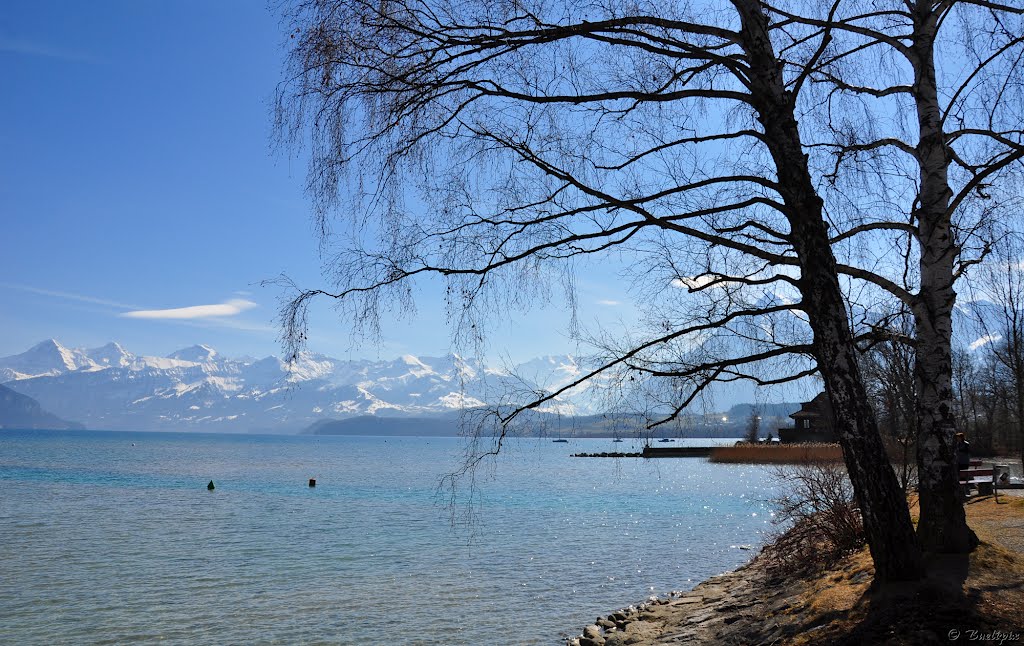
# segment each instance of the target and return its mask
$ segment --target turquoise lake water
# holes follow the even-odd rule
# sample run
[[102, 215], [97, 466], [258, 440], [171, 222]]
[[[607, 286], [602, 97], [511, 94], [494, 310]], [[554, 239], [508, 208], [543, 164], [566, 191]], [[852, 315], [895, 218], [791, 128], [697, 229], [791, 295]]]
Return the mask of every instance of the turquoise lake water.
[[638, 449], [629, 442], [513, 440], [494, 464], [476, 470], [473, 506], [462, 499], [450, 508], [438, 493], [439, 481], [458, 467], [466, 441], [458, 438], [409, 438], [217, 435], [92, 432], [0, 431], [0, 644], [558, 644], [600, 615], [651, 596], [692, 587], [707, 577], [736, 567], [755, 554], [737, 546], [760, 544], [772, 527], [766, 502], [774, 488], [768, 467], [709, 464], [706, 459], [580, 459], [570, 453]]

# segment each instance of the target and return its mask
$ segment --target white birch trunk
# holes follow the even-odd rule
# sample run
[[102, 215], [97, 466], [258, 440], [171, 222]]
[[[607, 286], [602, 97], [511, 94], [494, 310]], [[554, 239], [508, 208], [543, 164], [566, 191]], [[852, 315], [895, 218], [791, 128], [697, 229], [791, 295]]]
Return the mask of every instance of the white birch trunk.
[[955, 425], [952, 380], [952, 314], [955, 303], [953, 268], [957, 250], [953, 234], [949, 209], [952, 193], [948, 180], [949, 159], [941, 126], [941, 111], [938, 99], [934, 62], [934, 41], [937, 29], [936, 18], [929, 3], [918, 3], [913, 12], [915, 25], [910, 53], [915, 73], [914, 94], [920, 131], [917, 155], [920, 167], [920, 194], [916, 216], [920, 249], [920, 289], [913, 305], [916, 333], [915, 380], [919, 421], [917, 458], [919, 474], [920, 511], [918, 538], [926, 551], [961, 553], [971, 551], [977, 544], [977, 538], [968, 527], [959, 493], [954, 439]]
[[827, 229], [823, 219], [822, 202], [812, 183], [795, 116], [795, 99], [787, 90], [768, 35], [767, 20], [758, 0], [733, 0], [742, 19], [741, 40], [751, 66], [751, 92], [777, 169], [780, 191], [789, 212], [791, 239], [801, 267], [800, 289], [813, 332], [813, 349], [833, 407], [835, 427], [862, 517], [878, 581], [914, 580], [923, 576], [922, 560], [906, 501], [882, 443], [878, 427], [863, 384]]

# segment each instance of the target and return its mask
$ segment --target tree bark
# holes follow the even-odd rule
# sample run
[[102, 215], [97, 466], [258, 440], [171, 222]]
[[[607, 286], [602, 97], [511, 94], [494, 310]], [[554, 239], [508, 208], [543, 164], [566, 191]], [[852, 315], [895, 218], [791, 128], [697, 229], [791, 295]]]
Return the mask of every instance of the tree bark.
[[948, 179], [949, 158], [942, 129], [934, 62], [934, 41], [937, 30], [937, 18], [930, 3], [918, 2], [913, 9], [914, 32], [910, 49], [915, 78], [913, 87], [919, 126], [918, 158], [920, 170], [920, 198], [915, 215], [920, 247], [920, 289], [913, 304], [917, 346], [915, 372], [919, 426], [917, 457], [919, 475], [920, 517], [917, 531], [922, 547], [929, 552], [968, 553], [977, 545], [977, 538], [967, 525], [959, 491], [954, 435], [956, 429], [952, 383], [952, 313], [955, 302], [953, 267], [957, 249], [952, 230], [949, 208], [952, 194]]
[[860, 372], [823, 211], [823, 203], [813, 185], [795, 115], [795, 98], [785, 87], [782, 70], [769, 37], [767, 18], [758, 0], [733, 0], [742, 20], [740, 38], [751, 67], [751, 92], [771, 155], [775, 161], [781, 193], [789, 214], [791, 241], [797, 254], [801, 271], [799, 286], [812, 329], [814, 353], [833, 408], [834, 422], [863, 521], [868, 544], [875, 565], [876, 581], [917, 580], [924, 574], [922, 560], [906, 501], [884, 448]]

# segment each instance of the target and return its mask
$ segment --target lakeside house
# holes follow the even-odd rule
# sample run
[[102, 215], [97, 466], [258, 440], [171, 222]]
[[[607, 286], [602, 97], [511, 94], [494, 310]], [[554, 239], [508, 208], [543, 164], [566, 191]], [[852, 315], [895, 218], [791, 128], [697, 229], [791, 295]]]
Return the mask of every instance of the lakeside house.
[[822, 392], [808, 402], [804, 402], [799, 410], [789, 416], [794, 419], [794, 427], [778, 429], [779, 440], [783, 443], [794, 443], [823, 442], [830, 443], [838, 441], [831, 423], [830, 403], [826, 393]]

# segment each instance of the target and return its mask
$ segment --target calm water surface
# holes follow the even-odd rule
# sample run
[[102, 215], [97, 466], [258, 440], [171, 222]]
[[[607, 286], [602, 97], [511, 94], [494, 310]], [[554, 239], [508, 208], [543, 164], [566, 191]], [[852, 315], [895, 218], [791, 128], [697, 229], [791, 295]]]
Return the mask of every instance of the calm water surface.
[[573, 459], [570, 453], [636, 449], [606, 440], [575, 440], [563, 445], [540, 439], [515, 441], [495, 464], [477, 471], [474, 506], [446, 507], [437, 495], [439, 480], [457, 467], [465, 441], [455, 438], [393, 438], [2, 431], [0, 440], [0, 644], [108, 644], [162, 642], [172, 644], [555, 644], [603, 613], [669, 590], [690, 588], [703, 579], [741, 564], [753, 554], [736, 546], [759, 544], [770, 525], [771, 478], [764, 467], [710, 464], [704, 459]]

